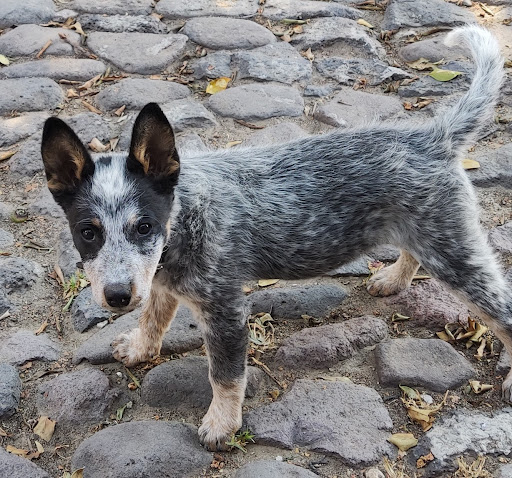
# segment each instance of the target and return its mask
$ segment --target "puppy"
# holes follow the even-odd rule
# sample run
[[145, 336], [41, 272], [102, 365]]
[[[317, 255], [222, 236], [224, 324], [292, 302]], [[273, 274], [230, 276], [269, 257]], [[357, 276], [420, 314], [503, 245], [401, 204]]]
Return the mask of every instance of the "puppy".
[[[474, 191], [458, 159], [480, 129], [491, 117], [503, 76], [503, 62], [497, 43], [488, 31], [473, 25], [451, 32], [449, 42], [464, 41], [472, 50], [477, 69], [471, 87], [452, 109], [430, 123], [374, 126], [342, 130], [267, 147], [199, 153], [180, 158], [176, 150], [173, 130], [157, 104], [147, 104], [136, 119], [128, 154], [99, 154], [94, 161], [72, 130], [58, 118], [48, 118], [43, 131], [42, 154], [50, 191], [65, 213], [97, 303], [121, 313], [143, 305], [139, 327], [116, 338], [113, 355], [128, 367], [158, 355], [163, 337], [181, 301], [194, 311], [202, 330], [208, 356], [213, 399], [199, 429], [200, 441], [211, 450], [224, 449], [227, 438], [241, 426], [246, 374], [247, 328], [242, 283], [251, 279], [274, 277], [294, 280], [317, 276], [338, 267], [379, 244], [391, 243], [402, 249], [399, 261], [372, 277], [367, 288], [372, 295], [392, 295], [408, 287], [420, 264], [431, 274], [472, 305], [503, 342], [512, 356], [512, 297], [478, 219], [478, 208]], [[512, 377], [509, 373], [503, 384], [504, 400], [511, 402]]]

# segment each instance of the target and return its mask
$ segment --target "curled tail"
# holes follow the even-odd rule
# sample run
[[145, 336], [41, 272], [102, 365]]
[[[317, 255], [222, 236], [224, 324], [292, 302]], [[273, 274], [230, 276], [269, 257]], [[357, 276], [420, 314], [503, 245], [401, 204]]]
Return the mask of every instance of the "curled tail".
[[445, 44], [449, 46], [460, 44], [469, 47], [476, 65], [476, 71], [469, 89], [461, 99], [457, 102], [455, 106], [445, 113], [438, 123], [443, 133], [451, 142], [455, 150], [468, 146], [475, 140], [475, 136], [484, 125], [493, 118], [494, 107], [497, 101], [504, 76], [503, 65], [504, 65], [499, 46], [494, 36], [487, 30], [481, 27], [470, 25], [453, 30], [446, 37]]

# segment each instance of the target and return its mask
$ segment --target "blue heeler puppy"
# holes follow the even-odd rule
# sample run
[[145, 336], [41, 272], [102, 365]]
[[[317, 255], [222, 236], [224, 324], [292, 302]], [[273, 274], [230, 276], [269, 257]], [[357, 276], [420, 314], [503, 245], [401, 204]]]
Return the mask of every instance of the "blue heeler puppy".
[[[210, 449], [223, 449], [229, 436], [241, 426], [246, 373], [247, 327], [242, 284], [249, 279], [275, 277], [294, 280], [320, 275], [353, 259], [378, 244], [391, 243], [403, 249], [398, 262], [373, 276], [367, 288], [372, 295], [392, 295], [408, 287], [420, 264], [462, 298], [471, 303], [512, 354], [512, 298], [494, 254], [479, 223], [476, 195], [460, 163], [461, 155], [474, 140], [479, 128], [490, 120], [503, 77], [503, 61], [497, 43], [488, 31], [472, 25], [450, 33], [449, 42], [464, 41], [472, 50], [477, 70], [469, 90], [449, 112], [431, 122], [417, 125], [372, 125], [357, 129], [343, 129], [324, 135], [304, 138], [285, 144], [178, 156], [172, 128], [157, 104], [148, 104], [136, 119], [129, 154], [100, 154], [93, 160], [72, 130], [57, 117], [46, 120], [41, 148], [50, 190], [66, 214], [97, 303], [120, 313], [142, 304], [143, 309], [139, 327], [119, 336], [114, 343], [114, 356], [128, 367], [159, 355], [162, 339], [181, 301], [192, 309], [199, 320], [208, 353], [213, 400], [199, 430], [200, 440]], [[512, 374], [503, 381], [503, 398], [511, 402]]]

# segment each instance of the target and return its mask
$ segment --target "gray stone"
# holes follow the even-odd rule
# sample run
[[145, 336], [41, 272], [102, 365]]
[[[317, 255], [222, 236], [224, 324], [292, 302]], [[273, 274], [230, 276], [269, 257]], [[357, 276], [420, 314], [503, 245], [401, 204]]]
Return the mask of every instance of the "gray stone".
[[376, 86], [388, 81], [400, 80], [413, 77], [414, 76], [396, 67], [392, 67], [381, 61], [373, 59], [369, 60], [365, 59], [349, 59], [333, 57], [316, 60], [315, 65], [320, 73], [326, 77], [335, 79], [339, 84], [351, 85], [361, 78], [366, 78], [369, 82], [370, 86]]
[[30, 111], [37, 111], [53, 109], [60, 105], [64, 100], [64, 93], [58, 84], [52, 80], [47, 78], [24, 78], [22, 79], [10, 79], [0, 80], [0, 91], [2, 91], [0, 98], [0, 114], [7, 114], [14, 110], [19, 112]]
[[295, 48], [285, 42], [272, 43], [256, 49], [238, 52], [233, 55], [233, 60], [238, 69], [238, 78], [252, 78], [269, 81], [275, 81], [289, 84], [297, 81], [310, 79], [312, 72], [311, 62], [300, 55]]
[[0, 363], [0, 418], [5, 418], [14, 414], [19, 404], [22, 387], [22, 384], [16, 368], [11, 365], [3, 363]]
[[[73, 363], [77, 364], [84, 360], [86, 360], [93, 364], [102, 364], [115, 362], [112, 353], [111, 343], [121, 333], [126, 332], [138, 326], [138, 319], [140, 315], [140, 310], [136, 310], [117, 319], [111, 324], [101, 329], [79, 346], [73, 357]], [[161, 353], [165, 355], [177, 353], [183, 353], [200, 347], [203, 343], [201, 335], [196, 323], [192, 317], [190, 311], [184, 307], [180, 307], [174, 320], [172, 321], [170, 330], [165, 334], [162, 347]]]
[[437, 62], [441, 60], [450, 61], [465, 59], [468, 57], [468, 52], [460, 45], [450, 47], [442, 43], [447, 35], [442, 35], [436, 37], [410, 43], [400, 49], [399, 54], [402, 59], [407, 62], [413, 62], [421, 58], [424, 58], [432, 62]]
[[187, 41], [187, 37], [180, 34], [159, 35], [148, 33], [121, 33], [93, 32], [89, 34], [87, 45], [94, 53], [110, 62], [122, 70], [132, 73], [149, 74], [162, 73], [171, 63], [179, 58]]
[[332, 367], [337, 363], [350, 357], [364, 347], [376, 344], [388, 336], [388, 326], [383, 320], [370, 316], [365, 316], [345, 321], [341, 323], [333, 324], [311, 328], [306, 328], [292, 334], [284, 340], [275, 357], [275, 362], [289, 369], [301, 369], [312, 368], [316, 369]]
[[26, 458], [22, 458], [6, 451], [0, 446], [0, 468], [5, 476], [11, 478], [50, 478], [50, 475]]
[[270, 118], [277, 116], [301, 116], [303, 112], [304, 104], [303, 100], [299, 93], [296, 89], [291, 87], [271, 84], [250, 84], [227, 89], [212, 96], [207, 103], [208, 107], [220, 115], [250, 121]]
[[71, 116], [61, 116], [61, 119], [65, 121], [73, 130], [84, 144], [88, 144], [95, 137], [105, 144], [112, 136], [112, 132], [111, 123], [107, 122], [103, 117], [95, 113], [89, 112], [81, 113]]
[[277, 477], [286, 478], [317, 478], [318, 475], [301, 467], [286, 463], [273, 460], [260, 460], [262, 461], [251, 462], [238, 469], [233, 478], [273, 478]]
[[383, 22], [381, 26], [381, 30], [396, 30], [405, 27], [452, 26], [475, 22], [475, 18], [472, 13], [463, 8], [441, 0], [393, 0], [387, 7], [385, 13]]
[[453, 61], [442, 65], [442, 69], [457, 71], [463, 73], [450, 81], [443, 82], [434, 79], [427, 74], [419, 75], [420, 79], [409, 84], [399, 87], [398, 94], [402, 97], [435, 96], [443, 96], [466, 91], [468, 88], [473, 76], [473, 66], [467, 63], [457, 62]]
[[241, 48], [246, 49], [259, 47], [275, 41], [275, 36], [271, 31], [253, 21], [221, 17], [204, 17], [200, 18], [193, 18], [186, 23], [182, 31], [192, 41], [203, 46], [214, 49], [230, 49]]
[[381, 461], [383, 455], [391, 456], [394, 452], [387, 440], [393, 424], [381, 398], [375, 390], [367, 387], [350, 383], [305, 380], [301, 379], [296, 381], [292, 388], [281, 400], [249, 412], [246, 417], [246, 422], [250, 430], [255, 434], [257, 443], [274, 446], [280, 446], [291, 449], [296, 446], [309, 448], [313, 451], [335, 455], [351, 466], [366, 465]]
[[496, 366], [496, 373], [504, 376], [505, 375], [509, 372], [512, 366], [512, 361], [509, 354], [508, 353], [505, 348], [503, 348], [500, 354], [499, 359]]
[[0, 200], [0, 218], [4, 219], [8, 219], [12, 216], [11, 215], [15, 209], [14, 205], [11, 204], [6, 202], [1, 202]]
[[366, 55], [381, 57], [385, 58], [385, 51], [378, 41], [368, 35], [362, 26], [358, 24], [353, 20], [342, 18], [319, 18], [311, 21], [304, 29], [304, 33], [293, 35], [291, 43], [302, 50], [310, 48], [314, 50], [335, 43], [342, 44], [355, 49]]
[[319, 17], [342, 17], [354, 19], [360, 18], [361, 14], [356, 9], [337, 3], [331, 2], [304, 0], [267, 0], [265, 3], [264, 16], [272, 20], [279, 20], [292, 18], [295, 19], [307, 19]]
[[192, 154], [200, 152], [205, 152], [210, 150], [204, 143], [200, 137], [197, 133], [185, 133], [176, 136], [176, 147], [180, 156], [185, 156], [188, 154]]
[[0, 77], [7, 78], [14, 78], [37, 77], [50, 78], [55, 80], [59, 80], [64, 78], [71, 81], [85, 81], [95, 76], [105, 72], [106, 66], [100, 61], [89, 59], [57, 58], [50, 58], [48, 59], [43, 59], [21, 63], [13, 64], [0, 70]]
[[468, 175], [474, 185], [481, 187], [490, 187], [501, 186], [512, 190], [512, 142], [495, 150], [490, 151], [473, 158], [480, 162], [481, 167], [477, 169], [468, 171]]
[[217, 125], [217, 122], [213, 114], [209, 111], [201, 104], [187, 98], [185, 99], [172, 101], [163, 105], [162, 108], [173, 128], [175, 132], [187, 131], [190, 128], [211, 128]]
[[512, 478], [512, 464], [508, 464], [510, 465], [502, 465], [499, 470], [499, 478]]
[[249, 0], [221, 3], [217, 0], [194, 0], [194, 3], [187, 0], [160, 0], [157, 4], [155, 10], [156, 12], [164, 15], [164, 17], [172, 19], [177, 18], [186, 18], [206, 16], [217, 16], [240, 17], [252, 16], [256, 14], [259, 7], [258, 0]]
[[29, 330], [19, 330], [2, 340], [0, 347], [0, 362], [5, 362], [14, 365], [20, 365], [28, 361], [33, 361], [37, 360], [46, 361], [54, 361], [59, 359], [61, 350], [61, 346], [57, 343], [51, 340], [45, 335], [41, 335], [37, 336]]
[[22, 177], [29, 178], [33, 177], [36, 174], [41, 172], [44, 168], [41, 156], [41, 135], [36, 133], [25, 141], [9, 161], [9, 174], [16, 178]]
[[368, 265], [368, 262], [373, 262], [374, 259], [366, 255], [364, 255], [325, 274], [332, 277], [355, 276], [368, 276], [370, 273]]
[[75, 246], [74, 245], [69, 227], [66, 226], [60, 233], [56, 248], [57, 258], [57, 262], [65, 278], [68, 278], [76, 272], [77, 268], [77, 262], [81, 262], [81, 258]]
[[28, 208], [29, 213], [32, 215], [38, 215], [49, 216], [58, 219], [64, 219], [65, 217], [64, 213], [62, 209], [55, 201], [53, 197], [48, 188], [43, 187], [40, 192], [36, 198], [30, 205]]
[[231, 61], [232, 53], [227, 51], [220, 51], [209, 53], [205, 56], [194, 60], [189, 63], [190, 67], [193, 71], [193, 75], [195, 79], [210, 78], [231, 77], [232, 72], [231, 65]]
[[38, 53], [50, 39], [52, 43], [45, 52], [45, 55], [73, 55], [73, 47], [62, 39], [59, 35], [64, 33], [71, 41], [80, 42], [80, 34], [67, 29], [43, 27], [36, 25], [26, 24], [28, 25], [22, 25], [0, 36], [0, 51], [5, 55], [11, 57], [34, 55]]
[[332, 100], [317, 109], [314, 116], [317, 120], [336, 127], [344, 126], [351, 127], [367, 124], [372, 121], [383, 120], [391, 117], [395, 117], [403, 112], [403, 104], [394, 96], [388, 96], [376, 94], [345, 88], [343, 88]]
[[12, 118], [0, 119], [0, 147], [9, 146], [22, 140], [33, 134], [38, 133], [42, 130], [42, 126], [48, 115], [47, 113], [40, 113], [29, 113], [13, 117]]
[[37, 407], [39, 415], [47, 416], [58, 422], [59, 426], [66, 425], [76, 425], [96, 423], [103, 420], [108, 412], [116, 393], [111, 390], [108, 377], [102, 371], [92, 368], [86, 368], [76, 371], [62, 374], [41, 384], [38, 388]]
[[52, 0], [28, 0], [21, 2], [18, 0], [2, 0], [0, 3], [0, 28], [7, 28], [14, 25], [27, 24], [33, 24], [44, 23], [52, 19], [55, 12], [55, 6]]
[[156, 18], [151, 16], [137, 16], [117, 15], [105, 16], [101, 14], [85, 14], [80, 16], [79, 19], [83, 29], [87, 30], [119, 33], [128, 32], [151, 33], [159, 34], [162, 33], [168, 33], [167, 25]]
[[259, 290], [251, 294], [248, 298], [252, 314], [256, 314], [262, 312], [270, 312], [274, 318], [294, 319], [299, 318], [303, 315], [308, 315], [314, 317], [324, 317], [333, 309], [339, 306], [346, 299], [347, 295], [346, 290], [335, 285], [324, 284], [290, 288], [276, 288]]
[[[149, 371], [143, 381], [141, 392], [141, 398], [144, 403], [153, 407], [162, 407], [176, 409], [187, 409], [192, 408], [207, 409], [213, 397], [211, 386], [208, 377], [208, 361], [206, 357], [195, 357], [191, 356], [161, 364]], [[263, 381], [260, 370], [255, 367], [248, 367], [248, 396], [254, 396]]]
[[7, 298], [7, 296], [4, 291], [0, 291], [0, 316], [6, 312], [6, 311], [10, 311], [14, 309], [15, 308], [11, 301]]
[[87, 287], [80, 292], [74, 301], [71, 310], [71, 317], [73, 328], [79, 332], [83, 332], [89, 329], [99, 323], [110, 318], [111, 314], [109, 311], [96, 304], [92, 297], [92, 292], [90, 287]]
[[10, 246], [14, 244], [14, 240], [15, 240], [14, 236], [8, 231], [0, 228], [0, 249], [2, 249]]
[[71, 2], [66, 4], [66, 6], [79, 12], [83, 12], [99, 14], [114, 15], [118, 14], [125, 15], [144, 15], [151, 12], [152, 0], [74, 0]]
[[466, 321], [469, 316], [469, 312], [466, 306], [444, 288], [440, 283], [433, 279], [418, 282], [407, 289], [394, 296], [383, 299], [386, 304], [391, 306], [395, 306], [397, 312], [412, 318], [409, 323], [414, 326], [426, 326], [430, 328], [442, 328], [448, 323], [461, 321], [462, 322]]
[[380, 343], [375, 350], [378, 374], [380, 382], [386, 386], [406, 385], [423, 387], [429, 390], [441, 392], [459, 387], [470, 379], [475, 377], [475, 372], [471, 364], [448, 343], [438, 339], [399, 338]]
[[267, 126], [263, 129], [255, 131], [244, 143], [244, 146], [248, 146], [257, 147], [270, 144], [282, 144], [302, 137], [307, 136], [307, 132], [294, 123], [288, 122], [282, 122], [275, 125]]
[[494, 248], [501, 252], [512, 254], [512, 220], [503, 225], [495, 228], [490, 231], [489, 235], [489, 239]]
[[304, 96], [322, 97], [330, 95], [334, 90], [334, 87], [330, 85], [307, 85], [304, 90]]
[[174, 100], [182, 99], [190, 95], [190, 90], [185, 86], [177, 83], [165, 81], [140, 78], [128, 78], [109, 86], [101, 91], [96, 97], [96, 102], [99, 107], [105, 111], [116, 109], [124, 105], [129, 109], [140, 109], [149, 102], [164, 103]]
[[33, 261], [19, 257], [0, 257], [0, 289], [10, 294], [11, 293], [27, 290], [40, 281], [43, 275], [43, 269], [39, 264]]
[[85, 467], [87, 471], [85, 477], [90, 478], [133, 478], [137, 477], [182, 478], [201, 475], [209, 467], [213, 455], [200, 446], [195, 427], [182, 423], [150, 420], [125, 423], [109, 427], [98, 432], [81, 443], [72, 458], [72, 469]]

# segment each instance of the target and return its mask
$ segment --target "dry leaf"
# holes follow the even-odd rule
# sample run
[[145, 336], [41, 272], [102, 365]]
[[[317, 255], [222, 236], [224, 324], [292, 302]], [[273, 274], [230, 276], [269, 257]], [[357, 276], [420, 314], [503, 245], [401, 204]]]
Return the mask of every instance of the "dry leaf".
[[311, 50], [311, 48], [309, 48], [305, 51], [302, 51], [301, 54], [303, 56], [308, 59], [308, 60], [313, 61], [315, 57]]
[[83, 474], [84, 468], [80, 468], [80, 469], [75, 470], [71, 476], [69, 477], [72, 478], [83, 478]]
[[435, 415], [445, 404], [448, 393], [447, 391], [441, 403], [437, 405], [429, 405], [423, 401], [420, 397], [416, 399], [410, 398], [402, 398], [402, 401], [407, 410], [409, 417], [420, 425], [425, 432], [431, 428], [435, 419]]
[[363, 19], [359, 19], [358, 18], [357, 23], [368, 28], [372, 29], [375, 27]]
[[400, 314], [396, 312], [392, 314], [391, 321], [393, 322], [406, 321], [411, 319], [411, 317]]
[[398, 447], [402, 451], [406, 451], [411, 448], [416, 446], [418, 443], [418, 439], [416, 439], [412, 433], [396, 433], [390, 436], [387, 440], [391, 443]]
[[0, 64], [7, 66], [10, 64], [10, 60], [5, 56], [0, 54]]
[[80, 95], [72, 88], [71, 88], [67, 90], [67, 95], [66, 93], [67, 98], [78, 98]]
[[35, 335], [39, 335], [44, 332], [44, 331], [47, 327], [49, 323], [48, 324], [48, 320], [45, 320], [35, 332]]
[[115, 111], [114, 114], [117, 116], [121, 116], [124, 111], [125, 111], [126, 107], [126, 105], [124, 105], [122, 106]]
[[477, 169], [480, 168], [480, 164], [478, 161], [470, 159], [463, 159], [462, 161], [462, 165], [465, 170]]
[[110, 148], [111, 151], [114, 151], [117, 146], [119, 142], [119, 137], [116, 137], [109, 140]]
[[291, 42], [291, 36], [288, 34], [284, 34], [281, 36], [281, 40], [288, 43]]
[[33, 431], [36, 434], [42, 439], [48, 442], [52, 438], [55, 428], [56, 422], [50, 419], [46, 416], [41, 416], [38, 422]]
[[9, 159], [15, 154], [17, 153], [17, 150], [10, 150], [12, 151], [0, 152], [0, 161], [3, 161]]
[[236, 141], [231, 141], [226, 144], [226, 148], [230, 148], [237, 145], [241, 144], [244, 141], [240, 140], [234, 140]]
[[102, 114], [102, 112], [98, 109], [86, 101], [82, 99], [81, 103], [90, 111], [97, 114]]
[[411, 388], [411, 387], [400, 385], [399, 384], [399, 388], [406, 394], [406, 396], [412, 399], [421, 399], [420, 396], [420, 395], [416, 390]]
[[403, 104], [404, 109], [407, 110], [412, 110], [413, 108], [413, 104], [411, 102], [405, 101]]
[[9, 436], [6, 431], [4, 431], [1, 427], [0, 430], [0, 437], [7, 437]]
[[207, 87], [206, 89], [206, 93], [212, 95], [219, 92], [224, 90], [227, 88], [228, 84], [231, 80], [231, 78], [226, 77], [223, 77], [216, 79], [209, 82]]
[[304, 30], [302, 25], [295, 25], [292, 29], [294, 34], [299, 34], [303, 33]]
[[424, 58], [421, 58], [411, 63], [407, 63], [407, 65], [411, 68], [421, 71], [428, 69], [433, 69], [439, 64], [444, 60], [441, 60], [437, 62], [432, 62]]
[[469, 381], [471, 388], [475, 394], [481, 394], [485, 392], [489, 391], [493, 389], [493, 385], [487, 384], [483, 384], [479, 381], [473, 380], [474, 381]]
[[96, 76], [92, 78], [78, 87], [79, 90], [83, 90], [91, 88], [101, 77], [103, 75], [96, 75]]
[[425, 467], [428, 463], [434, 460], [435, 458], [432, 453], [431, 451], [428, 455], [419, 456], [421, 457], [417, 460], [416, 465], [418, 469]]
[[91, 150], [95, 152], [100, 153], [108, 151], [110, 149], [110, 145], [105, 145], [100, 142], [97, 138], [93, 138], [89, 144], [88, 145]]
[[6, 447], [6, 451], [13, 454], [18, 456], [25, 457], [28, 455], [29, 451], [27, 450], [17, 448], [11, 445], [9, 445]]
[[279, 280], [280, 279], [260, 279], [258, 282], [258, 286], [263, 287], [265, 287], [276, 284]]
[[75, 22], [70, 28], [71, 29], [73, 29], [78, 33], [84, 36], [86, 35], [82, 28], [80, 23], [79, 22]]
[[30, 460], [39, 458], [40, 455], [45, 451], [42, 445], [36, 440], [35, 442], [37, 450], [38, 451], [32, 452], [30, 452], [27, 456], [26, 454], [26, 458]]

